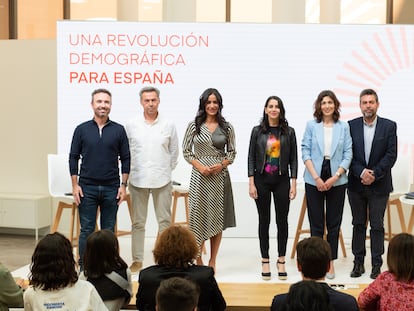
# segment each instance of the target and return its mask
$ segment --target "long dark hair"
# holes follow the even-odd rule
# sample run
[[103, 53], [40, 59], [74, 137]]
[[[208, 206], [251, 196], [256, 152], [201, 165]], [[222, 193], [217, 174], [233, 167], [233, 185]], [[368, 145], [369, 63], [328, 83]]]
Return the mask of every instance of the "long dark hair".
[[413, 259], [414, 255], [414, 236], [410, 234], [406, 233], [400, 233], [393, 237], [390, 241], [388, 247], [387, 257], [387, 261], [388, 267], [390, 272], [395, 275], [396, 279], [399, 281], [409, 282], [414, 280], [414, 263]]
[[87, 238], [85, 251], [83, 260], [84, 266], [84, 273], [86, 277], [97, 278], [102, 276], [107, 273], [111, 273], [113, 271], [121, 269], [126, 269], [127, 265], [124, 260], [120, 256], [118, 239], [112, 231], [103, 228], [102, 230], [94, 232]]
[[50, 234], [48, 234], [39, 241], [32, 256], [31, 269], [31, 273], [29, 277], [30, 284], [37, 288], [44, 290], [55, 290], [64, 288], [72, 285], [77, 282], [78, 278], [76, 270], [76, 264], [74, 258], [72, 245], [68, 239], [63, 235], [57, 232]]
[[214, 88], [207, 88], [202, 94], [199, 99], [199, 105], [197, 114], [195, 118], [195, 121], [196, 133], [199, 134], [201, 125], [206, 121], [207, 115], [205, 109], [206, 104], [210, 95], [215, 95], [217, 99], [219, 106], [219, 108], [216, 116], [219, 127], [223, 129], [227, 129], [227, 123], [225, 119], [222, 115], [221, 113], [223, 106], [223, 102], [222, 97], [218, 90]]
[[278, 106], [280, 110], [279, 119], [279, 125], [282, 133], [286, 135], [288, 132], [288, 122], [285, 116], [285, 109], [282, 101], [280, 97], [274, 95], [267, 97], [263, 111], [263, 116], [261, 120], [260, 125], [262, 129], [263, 132], [268, 132], [270, 127], [269, 125], [269, 121], [268, 116], [265, 112], [265, 110], [272, 99], [277, 101], [278, 102]]

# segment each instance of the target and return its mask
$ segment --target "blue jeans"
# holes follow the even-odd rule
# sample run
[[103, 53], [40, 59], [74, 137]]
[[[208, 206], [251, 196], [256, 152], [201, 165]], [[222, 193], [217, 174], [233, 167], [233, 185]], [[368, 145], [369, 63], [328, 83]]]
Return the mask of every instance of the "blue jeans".
[[79, 254], [79, 264], [82, 271], [83, 267], [83, 256], [88, 236], [95, 231], [98, 206], [100, 210], [100, 228], [111, 230], [113, 233], [116, 222], [116, 218], [118, 209], [118, 201], [116, 197], [118, 193], [119, 187], [118, 185], [90, 185], [80, 184], [84, 195], [81, 199], [78, 209], [80, 218]]

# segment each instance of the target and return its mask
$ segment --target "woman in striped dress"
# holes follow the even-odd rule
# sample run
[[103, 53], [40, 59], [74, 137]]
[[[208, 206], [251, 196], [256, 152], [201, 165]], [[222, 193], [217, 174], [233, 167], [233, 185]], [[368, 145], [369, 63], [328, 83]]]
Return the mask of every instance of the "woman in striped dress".
[[221, 94], [216, 89], [208, 88], [201, 96], [198, 111], [194, 121], [189, 123], [183, 141], [183, 153], [185, 160], [193, 166], [190, 183], [189, 201], [190, 205], [189, 226], [195, 236], [200, 249], [200, 253], [196, 263], [202, 266], [201, 250], [206, 240], [210, 239], [211, 252], [208, 265], [215, 269], [216, 259], [222, 236], [222, 231], [229, 227], [235, 227], [235, 218], [233, 198], [230, 178], [227, 166], [233, 163], [236, 154], [234, 129], [230, 123], [225, 120], [221, 113], [223, 107]]

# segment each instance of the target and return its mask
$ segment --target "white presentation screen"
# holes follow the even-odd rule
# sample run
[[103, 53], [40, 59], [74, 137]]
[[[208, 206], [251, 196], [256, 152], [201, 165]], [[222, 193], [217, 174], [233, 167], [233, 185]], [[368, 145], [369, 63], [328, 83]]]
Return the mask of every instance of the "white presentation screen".
[[[399, 153], [411, 152], [414, 140], [413, 121], [414, 109], [412, 95], [414, 84], [414, 26], [393, 25], [303, 25], [216, 23], [150, 23], [128, 22], [82, 22], [64, 21], [58, 23], [57, 47], [58, 57], [58, 153], [68, 153], [74, 128], [80, 123], [92, 117], [90, 94], [95, 88], [108, 88], [114, 97], [110, 118], [122, 124], [142, 112], [138, 93], [141, 87], [152, 85], [161, 89], [160, 112], [175, 121], [181, 142], [188, 123], [195, 118], [200, 94], [208, 87], [218, 88], [223, 97], [223, 115], [235, 127], [237, 155], [231, 170], [232, 181], [247, 181], [247, 154], [251, 128], [261, 120], [266, 97], [277, 94], [284, 101], [288, 122], [296, 131], [299, 154], [301, 158], [300, 145], [306, 121], [312, 118], [314, 101], [321, 90], [330, 89], [334, 91], [342, 104], [341, 119], [348, 120], [360, 115], [358, 100], [360, 91], [365, 88], [373, 88], [378, 92], [380, 103], [379, 115], [398, 121]], [[304, 167], [301, 163], [299, 175], [301, 179]]]

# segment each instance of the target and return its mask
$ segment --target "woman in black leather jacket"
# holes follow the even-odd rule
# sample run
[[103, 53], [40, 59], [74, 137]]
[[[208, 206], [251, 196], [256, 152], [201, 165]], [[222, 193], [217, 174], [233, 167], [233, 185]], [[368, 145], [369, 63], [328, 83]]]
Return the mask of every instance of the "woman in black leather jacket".
[[296, 197], [296, 183], [298, 166], [296, 137], [294, 129], [288, 125], [282, 100], [276, 96], [270, 96], [266, 101], [263, 113], [263, 117], [260, 124], [252, 129], [249, 148], [248, 159], [249, 195], [255, 200], [258, 212], [259, 220], [258, 228], [262, 261], [262, 278], [269, 281], [271, 277], [269, 258], [269, 229], [271, 213], [270, 207], [272, 194], [274, 199], [277, 229], [278, 257], [277, 261], [278, 279], [287, 280], [287, 273], [285, 269], [285, 258], [288, 233], [288, 216], [290, 201]]

